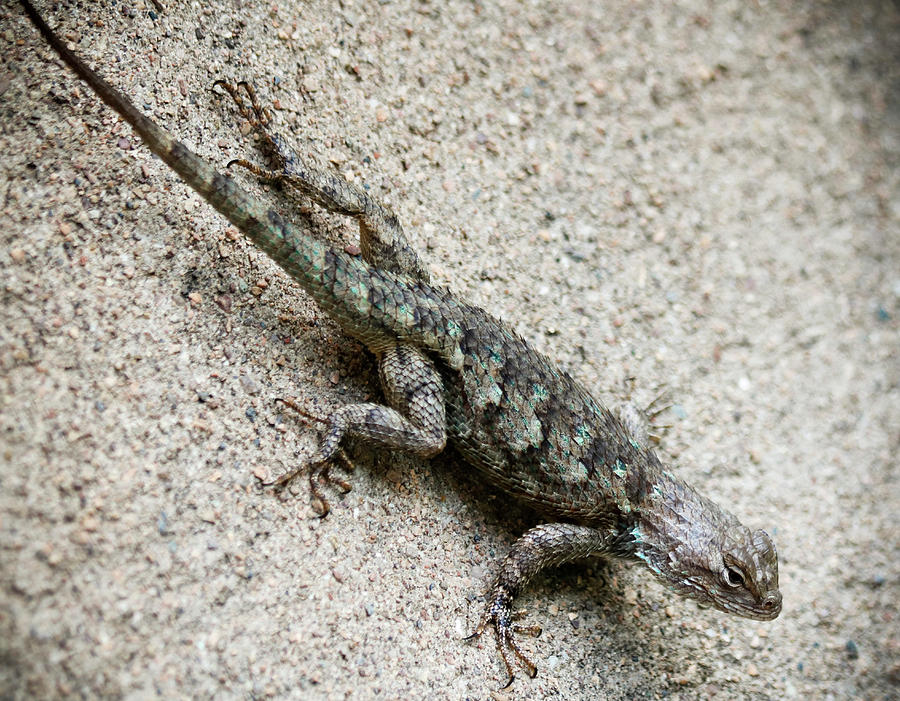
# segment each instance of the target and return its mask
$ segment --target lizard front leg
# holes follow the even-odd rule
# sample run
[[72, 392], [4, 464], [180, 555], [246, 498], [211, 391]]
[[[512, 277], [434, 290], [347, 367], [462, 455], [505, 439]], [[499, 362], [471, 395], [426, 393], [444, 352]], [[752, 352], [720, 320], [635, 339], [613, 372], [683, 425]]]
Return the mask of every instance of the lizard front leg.
[[489, 625], [494, 628], [497, 646], [508, 673], [508, 680], [504, 688], [514, 681], [514, 666], [510, 656], [511, 651], [532, 678], [537, 675], [537, 668], [520, 648], [515, 638], [516, 632], [539, 636], [540, 628], [536, 626], [523, 626], [513, 622], [522, 616], [522, 612], [513, 612], [512, 606], [515, 599], [533, 577], [543, 569], [590, 556], [608, 554], [615, 539], [615, 532], [565, 523], [546, 523], [531, 529], [518, 539], [503, 561], [497, 581], [491, 591], [485, 611], [476, 629], [469, 639], [478, 638]]

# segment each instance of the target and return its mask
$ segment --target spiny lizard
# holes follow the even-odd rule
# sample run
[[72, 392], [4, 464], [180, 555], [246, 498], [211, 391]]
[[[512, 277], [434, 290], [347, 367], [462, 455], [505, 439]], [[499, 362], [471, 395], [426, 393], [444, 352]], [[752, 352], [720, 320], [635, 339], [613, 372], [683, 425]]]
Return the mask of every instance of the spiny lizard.
[[[131, 124], [147, 146], [293, 278], [347, 333], [363, 342], [376, 357], [386, 402], [346, 405], [329, 416], [325, 434], [306, 470], [323, 514], [328, 508], [321, 484], [347, 484], [328, 473], [345, 436], [429, 458], [443, 450], [448, 439], [465, 459], [494, 488], [526, 505], [547, 521], [523, 534], [503, 561], [474, 636], [492, 626], [511, 683], [514, 677], [514, 656], [532, 677], [537, 670], [518, 645], [513, 634], [537, 630], [517, 623], [511, 605], [529, 581], [544, 568], [594, 555], [642, 563], [673, 591], [729, 613], [760, 620], [774, 619], [781, 611], [776, 549], [764, 530], [751, 531], [733, 516], [674, 475], [638, 435], [569, 376], [487, 312], [430, 283], [427, 270], [408, 243], [396, 216], [362, 189], [307, 163], [269, 130], [269, 118], [248, 85], [220, 83], [273, 152], [278, 169], [266, 171], [244, 160], [233, 162], [263, 178], [292, 186], [329, 211], [357, 218], [360, 227], [361, 259], [340, 251], [290, 226], [278, 215], [161, 128], [67, 48], [26, 0], [20, 0], [29, 17], [64, 61], [112, 108]], [[302, 470], [295, 470], [275, 481], [281, 484]]]

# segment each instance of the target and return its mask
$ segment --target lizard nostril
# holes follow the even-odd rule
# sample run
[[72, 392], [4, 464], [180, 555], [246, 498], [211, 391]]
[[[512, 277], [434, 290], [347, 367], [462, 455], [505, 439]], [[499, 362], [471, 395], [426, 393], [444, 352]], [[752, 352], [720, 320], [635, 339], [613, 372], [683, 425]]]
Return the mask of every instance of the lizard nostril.
[[769, 593], [762, 603], [763, 609], [769, 612], [773, 612], [780, 611], [782, 601], [782, 597], [780, 592]]

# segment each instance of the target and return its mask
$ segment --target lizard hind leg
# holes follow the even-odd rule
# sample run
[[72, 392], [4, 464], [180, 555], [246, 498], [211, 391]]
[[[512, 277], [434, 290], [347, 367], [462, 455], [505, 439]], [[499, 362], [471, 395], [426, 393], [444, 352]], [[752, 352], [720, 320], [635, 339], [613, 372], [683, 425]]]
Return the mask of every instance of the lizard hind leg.
[[322, 489], [322, 484], [332, 484], [345, 492], [350, 490], [350, 484], [332, 475], [330, 469], [335, 459], [349, 463], [341, 448], [344, 438], [355, 438], [369, 445], [401, 449], [422, 457], [431, 457], [443, 450], [446, 443], [445, 410], [441, 380], [432, 362], [418, 350], [410, 346], [396, 345], [379, 353], [379, 369], [388, 405], [372, 403], [349, 404], [334, 411], [324, 422], [327, 426], [324, 436], [308, 462], [280, 476], [267, 484], [282, 485], [309, 469], [310, 490], [320, 517], [329, 512], [328, 501]]
[[390, 208], [380, 202], [364, 189], [349, 182], [339, 174], [318, 166], [292, 149], [285, 140], [271, 129], [271, 112], [260, 103], [252, 86], [243, 81], [234, 85], [218, 79], [213, 85], [224, 90], [232, 99], [240, 113], [261, 137], [275, 164], [275, 169], [264, 169], [244, 159], [233, 159], [227, 166], [237, 165], [244, 168], [265, 181], [279, 183], [303, 195], [330, 212], [356, 218], [360, 229], [360, 246], [363, 259], [375, 267], [427, 282], [430, 277], [427, 269], [407, 240], [399, 220]]

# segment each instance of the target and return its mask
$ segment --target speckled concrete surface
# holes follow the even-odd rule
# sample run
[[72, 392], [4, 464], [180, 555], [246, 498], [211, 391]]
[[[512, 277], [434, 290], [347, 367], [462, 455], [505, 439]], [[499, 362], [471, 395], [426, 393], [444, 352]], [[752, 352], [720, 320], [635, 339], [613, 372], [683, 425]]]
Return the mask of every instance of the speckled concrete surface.
[[[0, 696], [15, 698], [559, 698], [886, 699], [900, 696], [900, 491], [898, 487], [900, 308], [900, 12], [893, 2], [495, 2], [403, 0], [392, 2], [171, 2], [161, 17], [145, 2], [65, 2], [50, 22], [108, 78], [162, 124], [217, 163], [254, 152], [232, 108], [208, 89], [215, 78], [249, 78], [276, 107], [276, 120], [296, 143], [392, 203], [441, 282], [505, 319], [607, 401], [646, 401], [664, 387], [674, 403], [661, 451], [678, 471], [751, 524], [773, 532], [780, 551], [784, 613], [771, 624], [734, 619], [675, 600], [637, 567], [568, 566], [537, 581], [523, 601], [545, 634], [525, 643], [541, 673], [499, 693], [503, 673], [491, 640], [465, 644], [499, 557], [532, 520], [474, 481], [451, 453], [427, 464], [402, 457], [358, 455], [352, 490], [325, 520], [314, 519], [302, 484], [282, 495], [259, 487], [255, 475], [283, 470], [308, 454], [316, 433], [275, 402], [287, 395], [317, 413], [379, 392], [369, 359], [298, 290], [173, 176], [50, 54], [13, 1], [0, 4], [0, 219], [3, 305], [0, 327]], [[295, 220], [342, 245], [354, 243], [353, 226], [298, 202]], [[265, 198], [281, 196], [247, 180]]]

